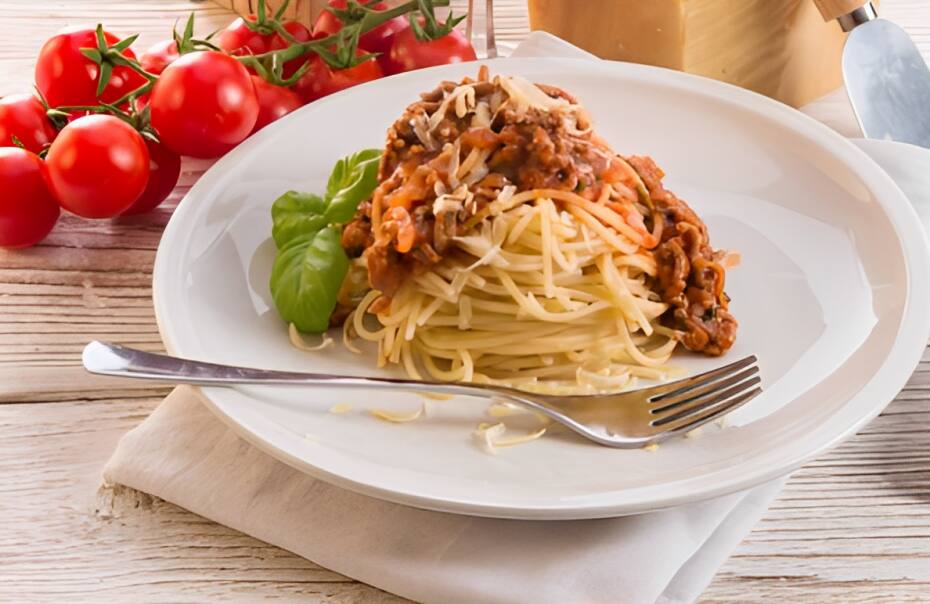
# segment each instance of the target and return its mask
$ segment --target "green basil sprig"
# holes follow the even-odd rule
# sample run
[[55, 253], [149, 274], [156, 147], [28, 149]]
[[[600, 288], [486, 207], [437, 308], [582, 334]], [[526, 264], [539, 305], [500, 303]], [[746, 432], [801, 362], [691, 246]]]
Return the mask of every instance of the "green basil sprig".
[[285, 247], [287, 243], [300, 236], [315, 232], [327, 226], [329, 222], [326, 217], [327, 202], [317, 194], [289, 191], [279, 197], [272, 206], [272, 217], [273, 221], [272, 236], [279, 250]]
[[315, 194], [289, 191], [278, 198], [272, 206], [272, 235], [278, 249], [271, 276], [270, 289], [279, 314], [286, 322], [293, 323], [301, 332], [320, 333], [328, 329], [330, 316], [336, 305], [338, 294], [349, 267], [349, 261], [341, 245], [341, 226], [352, 219], [360, 203], [371, 196], [377, 186], [377, 174], [381, 151], [377, 149], [368, 149], [346, 157], [337, 162], [330, 177], [323, 197]]
[[377, 175], [380, 158], [382, 153], [380, 149], [367, 149], [342, 159], [337, 162], [327, 184], [326, 193], [326, 199], [329, 204], [327, 212], [327, 217], [330, 222], [344, 224], [352, 219], [360, 203], [370, 197], [377, 185]]

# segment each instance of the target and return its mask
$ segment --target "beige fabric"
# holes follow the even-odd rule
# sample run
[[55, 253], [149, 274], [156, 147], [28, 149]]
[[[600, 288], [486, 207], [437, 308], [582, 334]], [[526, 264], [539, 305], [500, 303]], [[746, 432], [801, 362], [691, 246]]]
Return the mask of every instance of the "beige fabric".
[[180, 386], [144, 422], [123, 438], [104, 472], [105, 482], [123, 484], [160, 497], [198, 514], [294, 552], [332, 570], [417, 601], [444, 603], [551, 603], [622, 602], [627, 604], [689, 602], [699, 595], [730, 552], [754, 524], [780, 489], [781, 481], [745, 493], [680, 508], [640, 516], [592, 521], [534, 522], [485, 519], [419, 510], [366, 497], [320, 482], [272, 458], [238, 437], [203, 405], [196, 390]]

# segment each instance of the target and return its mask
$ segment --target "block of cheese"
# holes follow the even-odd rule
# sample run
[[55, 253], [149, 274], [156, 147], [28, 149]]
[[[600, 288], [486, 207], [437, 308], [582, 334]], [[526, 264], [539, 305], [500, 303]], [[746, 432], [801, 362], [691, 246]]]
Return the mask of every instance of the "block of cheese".
[[805, 104], [842, 85], [841, 57], [845, 36], [836, 22], [825, 22], [812, 0], [528, 0], [531, 29], [545, 30], [603, 58], [663, 66], [726, 81], [764, 94], [794, 106]]

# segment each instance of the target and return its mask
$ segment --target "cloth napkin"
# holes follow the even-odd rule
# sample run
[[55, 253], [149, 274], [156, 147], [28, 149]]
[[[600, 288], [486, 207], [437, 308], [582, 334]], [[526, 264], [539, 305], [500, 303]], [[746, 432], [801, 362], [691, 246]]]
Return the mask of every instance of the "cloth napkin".
[[722, 563], [762, 515], [781, 488], [782, 480], [726, 497], [653, 513], [610, 519], [572, 521], [526, 521], [487, 519], [416, 509], [356, 494], [310, 477], [269, 456], [238, 437], [208, 410], [196, 388], [178, 387], [143, 423], [123, 437], [104, 471], [104, 483], [125, 485], [157, 496], [217, 522], [293, 552], [327, 568], [385, 590], [423, 603], [571, 604], [575, 603], [674, 604], [693, 602], [707, 586]]
[[[200, 515], [293, 552], [334, 571], [385, 590], [423, 603], [571, 604], [575, 603], [672, 604], [693, 602], [699, 597], [726, 558], [762, 515], [784, 484], [784, 478], [742, 493], [662, 511], [620, 518], [576, 521], [523, 521], [488, 519], [421, 510], [359, 495], [310, 477], [265, 454], [234, 434], [206, 408], [197, 389], [179, 386], [143, 423], [124, 436], [104, 470], [105, 484], [121, 484], [155, 495]], [[550, 35], [536, 32], [514, 51], [513, 56], [592, 56]]]

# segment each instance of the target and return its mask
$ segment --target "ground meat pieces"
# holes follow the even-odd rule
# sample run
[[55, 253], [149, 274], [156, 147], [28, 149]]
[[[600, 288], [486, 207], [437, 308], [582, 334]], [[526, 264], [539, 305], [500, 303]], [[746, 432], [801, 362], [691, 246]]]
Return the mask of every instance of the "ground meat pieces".
[[[631, 226], [644, 234], [643, 247], [654, 252], [658, 267], [653, 287], [668, 307], [660, 321], [681, 333], [682, 343], [691, 350], [715, 356], [724, 353], [734, 342], [737, 324], [727, 309], [729, 300], [724, 292], [724, 272], [710, 243], [705, 225], [689, 206], [662, 186], [663, 173], [649, 157], [632, 157], [626, 162], [612, 151], [605, 141], [590, 130], [590, 122], [573, 97], [555, 87], [539, 86], [544, 93], [572, 104], [566, 111], [547, 110], [547, 103], [528, 103], [512, 98], [500, 81], [466, 81], [461, 83], [445, 82], [410, 106], [390, 128], [379, 169], [379, 184], [370, 203], [362, 204], [354, 220], [343, 229], [342, 244], [349, 255], [365, 257], [370, 285], [382, 293], [370, 310], [384, 309], [404, 282], [434, 266], [455, 249], [454, 242], [507, 187], [520, 192], [538, 188], [575, 192], [591, 201], [598, 199], [609, 184], [617, 197], [627, 200], [618, 209]], [[646, 185], [654, 212], [646, 225], [623, 213], [629, 203], [643, 203], [639, 179]]]
[[436, 250], [439, 254], [443, 254], [451, 247], [453, 239], [457, 233], [457, 212], [451, 211], [445, 211], [435, 216], [433, 232], [433, 244]]
[[687, 281], [691, 268], [689, 260], [678, 241], [671, 241], [658, 247], [655, 253], [657, 264], [657, 284], [663, 300], [675, 299], [682, 295], [687, 285]]
[[597, 155], [590, 152], [590, 144], [566, 134], [563, 122], [554, 115], [532, 110], [525, 119], [505, 118], [506, 125], [501, 128], [500, 135], [501, 147], [491, 157], [488, 162], [490, 169], [503, 174], [521, 190], [543, 188], [574, 190], [579, 187], [579, 178], [585, 178], [584, 186], [591, 186], [599, 175], [590, 166], [590, 160]]
[[[476, 102], [486, 103], [484, 111], [495, 112], [494, 119], [474, 120], [477, 110], [460, 115], [452, 103], [433, 128], [429, 128], [429, 118], [443, 105], [443, 100], [458, 84], [444, 81], [437, 89], [421, 96], [422, 100], [410, 106], [388, 131], [384, 154], [379, 167], [379, 186], [372, 201], [381, 211], [382, 225], [375, 233], [371, 226], [371, 207], [360, 208], [359, 216], [343, 232], [343, 246], [353, 256], [364, 243], [371, 284], [389, 298], [409, 275], [427, 270], [451, 250], [454, 238], [462, 234], [466, 220], [495, 199], [504, 187], [512, 185], [521, 190], [540, 188], [578, 190], [594, 186], [599, 179], [609, 181], [614, 175], [609, 171], [612, 155], [604, 142], [590, 134], [569, 133], [570, 127], [562, 115], [535, 109], [520, 113], [504, 105], [498, 112], [491, 96], [503, 94], [499, 86], [488, 81], [474, 84]], [[433, 214], [433, 203], [441, 193], [449, 194], [458, 187], [463, 176], [449, 173], [476, 149], [489, 154], [479, 182], [472, 184], [467, 202], [457, 211], [442, 209]], [[411, 244], [408, 229], [402, 228], [397, 207], [408, 211], [417, 235]], [[556, 88], [544, 87], [546, 94], [575, 102], [573, 98]], [[460, 154], [457, 163], [452, 156], [453, 148]]]
[[430, 207], [426, 205], [420, 205], [413, 209], [413, 216], [414, 226], [416, 233], [416, 241], [417, 245], [432, 240], [433, 222], [431, 215]]
[[371, 230], [370, 212], [371, 208], [371, 202], [363, 202], [359, 207], [353, 220], [344, 227], [341, 238], [341, 245], [349, 257], [356, 257], [361, 256], [362, 252], [368, 247], [373, 244], [374, 240]]
[[657, 264], [656, 291], [669, 308], [662, 318], [663, 324], [683, 332], [682, 342], [687, 349], [713, 356], [721, 355], [734, 344], [738, 323], [728, 311], [729, 298], [724, 291], [725, 275], [723, 268], [715, 260], [715, 252], [710, 244], [706, 226], [686, 203], [664, 188], [661, 181], [664, 174], [649, 157], [634, 157], [626, 158], [642, 179], [648, 190], [659, 219], [664, 221], [661, 240], [654, 251]]
[[396, 292], [402, 284], [406, 274], [397, 268], [400, 263], [401, 256], [389, 245], [378, 242], [367, 249], [365, 255], [369, 273], [369, 280], [373, 288], [383, 292]]
[[466, 131], [462, 136], [461, 140], [462, 144], [472, 148], [487, 149], [492, 149], [498, 145], [499, 141], [499, 135], [489, 128], [485, 127], [473, 128]]

